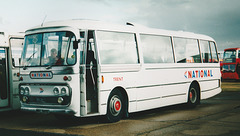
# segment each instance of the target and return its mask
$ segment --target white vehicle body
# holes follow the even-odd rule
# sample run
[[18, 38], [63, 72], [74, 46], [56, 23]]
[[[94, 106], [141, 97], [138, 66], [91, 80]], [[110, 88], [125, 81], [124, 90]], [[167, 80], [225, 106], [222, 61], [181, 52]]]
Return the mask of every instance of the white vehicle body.
[[[218, 62], [217, 51], [215, 42], [211, 37], [187, 32], [170, 31], [130, 25], [122, 26], [95, 21], [79, 20], [67, 20], [69, 21], [50, 22], [46, 23], [41, 26], [30, 29], [26, 31], [22, 60], [24, 67], [20, 69], [21, 79], [20, 92], [21, 96], [22, 110], [71, 114], [80, 117], [102, 115], [106, 115], [110, 121], [117, 121], [123, 116], [129, 113], [182, 103], [188, 103], [195, 105], [199, 103], [200, 99], [205, 99], [216, 95], [221, 92], [220, 83], [220, 67]], [[61, 58], [63, 64], [48, 64], [50, 51], [53, 46], [58, 49], [58, 58]], [[88, 60], [91, 56], [92, 60]]]
[[[0, 91], [0, 111], [5, 111], [9, 110], [20, 109], [19, 89], [19, 62], [21, 57], [18, 55], [21, 55], [21, 50], [23, 45], [24, 35], [23, 33], [14, 33], [9, 34], [6, 32], [0, 32], [0, 67], [1, 71], [0, 76], [0, 81], [1, 79], [0, 86], [1, 90]], [[17, 52], [13, 52], [13, 50], [17, 50]]]

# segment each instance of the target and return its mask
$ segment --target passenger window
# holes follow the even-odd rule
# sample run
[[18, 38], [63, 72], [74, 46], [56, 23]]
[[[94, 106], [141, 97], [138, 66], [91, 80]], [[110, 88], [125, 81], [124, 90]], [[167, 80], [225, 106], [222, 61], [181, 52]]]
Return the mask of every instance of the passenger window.
[[200, 43], [200, 47], [202, 56], [203, 63], [210, 63], [212, 59], [210, 49], [209, 42], [208, 41], [200, 40], [199, 43]]
[[199, 50], [198, 44], [197, 40], [193, 39], [179, 38], [174, 38], [174, 45], [176, 60], [177, 63], [201, 63], [201, 60]]
[[215, 43], [214, 42], [210, 42], [210, 44], [212, 55], [212, 63], [218, 63], [218, 57]]
[[130, 33], [111, 32], [101, 31], [97, 31], [98, 45], [99, 49], [100, 57], [101, 64], [135, 64], [139, 63], [137, 47], [136, 39], [134, 34]]
[[145, 63], [173, 63], [174, 61], [172, 49], [171, 38], [167, 36], [148, 35], [147, 35], [141, 34], [140, 36], [143, 49], [144, 64]]

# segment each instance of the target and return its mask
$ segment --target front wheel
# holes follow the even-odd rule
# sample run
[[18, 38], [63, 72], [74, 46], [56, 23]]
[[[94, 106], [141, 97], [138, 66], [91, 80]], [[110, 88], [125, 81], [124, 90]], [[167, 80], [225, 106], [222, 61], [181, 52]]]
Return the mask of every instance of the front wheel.
[[106, 116], [108, 121], [111, 122], [116, 122], [120, 120], [123, 116], [123, 112], [125, 107], [124, 104], [125, 106], [123, 99], [123, 97], [120, 91], [119, 90], [115, 90], [117, 91], [112, 92], [109, 97], [108, 102], [107, 110], [107, 114]]
[[188, 103], [187, 101], [188, 106], [192, 108], [197, 106], [200, 102], [200, 95], [198, 87], [196, 85], [192, 84], [189, 89], [188, 98]]

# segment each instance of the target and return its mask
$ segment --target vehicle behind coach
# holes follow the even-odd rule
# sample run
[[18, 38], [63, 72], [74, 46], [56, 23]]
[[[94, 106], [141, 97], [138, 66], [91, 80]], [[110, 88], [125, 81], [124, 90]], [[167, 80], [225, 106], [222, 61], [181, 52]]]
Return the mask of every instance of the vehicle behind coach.
[[12, 33], [10, 34], [4, 31], [3, 31], [1, 32], [0, 33], [0, 89], [0, 111], [5, 111], [9, 110], [20, 109], [19, 88], [18, 90], [19, 80], [19, 67], [21, 55], [21, 53], [23, 45], [24, 34], [22, 33]]
[[221, 92], [220, 83], [220, 69], [218, 59], [216, 42], [210, 37], [187, 32], [170, 31], [150, 28], [139, 26], [129, 23], [125, 26], [105, 23], [99, 21], [79, 20], [68, 20], [66, 21], [49, 22], [37, 27], [32, 28], [26, 31], [24, 46], [21, 61], [22, 68], [20, 68], [21, 80], [19, 91], [22, 109], [24, 110], [48, 113], [72, 115], [79, 117], [106, 115], [107, 119], [112, 122], [118, 121], [129, 113], [182, 103], [188, 103], [192, 108], [200, 103], [200, 99], [205, 99], [216, 95]]
[[224, 52], [223, 61], [221, 69], [222, 79], [225, 80], [229, 80], [227, 79], [234, 80], [239, 80], [240, 78], [240, 48], [227, 48], [229, 49], [225, 49]]

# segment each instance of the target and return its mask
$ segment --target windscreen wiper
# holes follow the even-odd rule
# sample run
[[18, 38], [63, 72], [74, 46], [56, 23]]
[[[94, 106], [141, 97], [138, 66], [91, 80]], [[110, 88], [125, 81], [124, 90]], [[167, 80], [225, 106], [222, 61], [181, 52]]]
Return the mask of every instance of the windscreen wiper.
[[35, 51], [26, 61], [27, 63], [28, 64], [23, 66], [23, 70], [26, 70], [26, 66], [28, 66], [29, 62], [32, 58], [38, 51]]

